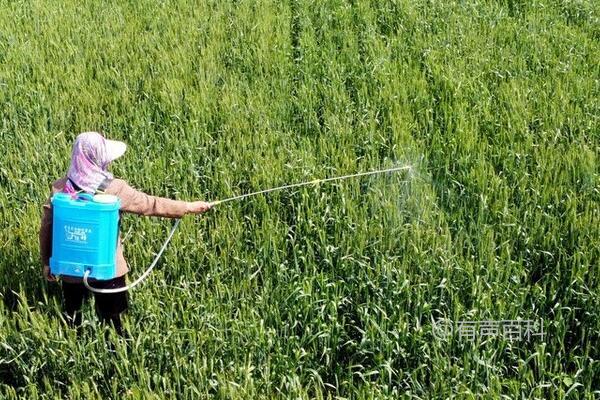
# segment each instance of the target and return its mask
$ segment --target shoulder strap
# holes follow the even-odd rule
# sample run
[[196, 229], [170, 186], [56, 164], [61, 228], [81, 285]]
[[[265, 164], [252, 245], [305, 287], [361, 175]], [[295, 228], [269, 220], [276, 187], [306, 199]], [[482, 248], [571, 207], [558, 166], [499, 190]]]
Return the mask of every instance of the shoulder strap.
[[69, 178], [67, 178], [67, 179], [78, 192], [83, 192], [83, 188], [82, 190], [74, 181]]
[[106, 178], [98, 187], [96, 191], [97, 192], [104, 193], [106, 189], [110, 184], [112, 181], [112, 179], [110, 178]]

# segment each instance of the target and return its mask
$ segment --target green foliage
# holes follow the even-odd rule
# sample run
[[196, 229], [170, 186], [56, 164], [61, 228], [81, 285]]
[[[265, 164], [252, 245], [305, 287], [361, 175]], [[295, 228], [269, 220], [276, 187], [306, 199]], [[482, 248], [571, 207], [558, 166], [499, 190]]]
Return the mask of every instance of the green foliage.
[[[449, 398], [593, 398], [600, 395], [600, 260], [600, 186], [598, 176], [600, 88], [599, 2], [579, 0], [489, 1], [212, 1], [58, 2], [0, 0], [0, 258], [0, 398]], [[131, 293], [131, 308], [125, 324], [133, 339], [125, 343], [97, 323], [90, 305], [85, 311], [85, 324], [79, 337], [61, 321], [59, 287], [42, 281], [37, 237], [41, 208], [52, 181], [66, 172], [73, 137], [85, 130], [99, 130], [130, 145], [127, 155], [113, 165], [113, 172], [143, 190], [160, 196], [212, 200], [282, 184], [396, 165], [413, 164], [411, 173], [326, 184], [219, 206], [201, 218], [185, 218], [162, 263], [149, 281]], [[440, 318], [455, 320], [543, 319], [547, 337], [519, 342], [492, 339], [472, 344], [456, 338], [435, 337], [432, 323]], [[124, 247], [136, 278], [163, 241], [169, 224], [156, 219], [125, 216], [122, 230], [133, 232]]]

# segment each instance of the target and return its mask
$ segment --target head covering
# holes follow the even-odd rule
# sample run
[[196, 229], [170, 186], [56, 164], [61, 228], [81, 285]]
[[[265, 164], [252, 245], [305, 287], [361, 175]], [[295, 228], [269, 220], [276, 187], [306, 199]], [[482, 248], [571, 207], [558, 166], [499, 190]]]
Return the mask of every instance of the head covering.
[[123, 155], [126, 149], [126, 144], [122, 142], [105, 139], [102, 134], [95, 132], [85, 132], [78, 135], [73, 146], [71, 162], [67, 175], [68, 179], [64, 191], [68, 193], [76, 193], [79, 189], [89, 193], [94, 193], [103, 185], [113, 179], [113, 175], [107, 171], [108, 165], [114, 160]]

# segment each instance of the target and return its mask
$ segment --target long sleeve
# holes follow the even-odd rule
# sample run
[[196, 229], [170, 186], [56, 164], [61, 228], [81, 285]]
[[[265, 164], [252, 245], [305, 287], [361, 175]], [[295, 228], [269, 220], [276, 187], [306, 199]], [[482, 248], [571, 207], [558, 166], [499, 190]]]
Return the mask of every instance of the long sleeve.
[[49, 260], [51, 255], [52, 245], [52, 229], [53, 213], [51, 204], [49, 199], [43, 206], [43, 211], [39, 233], [39, 237], [40, 251], [41, 261], [43, 265], [49, 265]]
[[121, 199], [121, 211], [148, 216], [158, 216], [172, 218], [179, 218], [183, 216], [187, 213], [187, 202], [154, 196], [149, 195], [133, 188], [124, 181], [120, 179], [115, 179], [107, 188], [106, 193], [115, 195]]

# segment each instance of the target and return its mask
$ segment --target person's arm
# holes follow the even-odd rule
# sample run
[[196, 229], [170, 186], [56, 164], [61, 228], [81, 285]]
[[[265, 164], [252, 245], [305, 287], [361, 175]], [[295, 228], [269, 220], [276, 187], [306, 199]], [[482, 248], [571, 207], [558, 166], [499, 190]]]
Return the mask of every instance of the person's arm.
[[50, 274], [49, 265], [49, 260], [51, 255], [52, 245], [52, 229], [53, 213], [50, 199], [48, 199], [43, 206], [43, 212], [40, 227], [39, 234], [40, 256], [43, 269], [43, 274], [46, 279], [50, 281], [54, 281], [54, 277]]
[[148, 216], [156, 216], [172, 218], [179, 218], [189, 213], [199, 213], [204, 212], [212, 207], [212, 203], [202, 202], [188, 202], [149, 195], [133, 188], [124, 181], [116, 178], [107, 189], [107, 193], [115, 195], [119, 197], [121, 201], [121, 211]]

